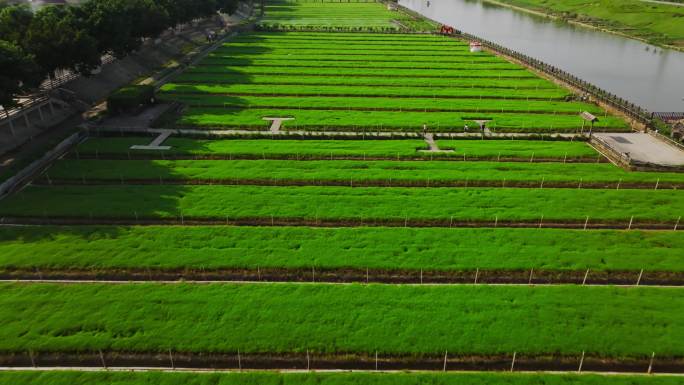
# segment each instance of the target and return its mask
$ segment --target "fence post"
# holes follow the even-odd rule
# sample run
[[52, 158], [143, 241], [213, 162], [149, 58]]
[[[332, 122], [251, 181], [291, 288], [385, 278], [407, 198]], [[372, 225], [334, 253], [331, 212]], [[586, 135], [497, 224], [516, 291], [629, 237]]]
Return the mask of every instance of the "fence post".
[[103, 368], [107, 368], [104, 358], [102, 350], [99, 350], [99, 354]]
[[647, 372], [648, 374], [652, 374], [653, 363], [655, 355], [655, 352], [653, 352], [650, 360]]
[[443, 371], [445, 372], [447, 368], [447, 359], [448, 351], [445, 351], [443, 367]]

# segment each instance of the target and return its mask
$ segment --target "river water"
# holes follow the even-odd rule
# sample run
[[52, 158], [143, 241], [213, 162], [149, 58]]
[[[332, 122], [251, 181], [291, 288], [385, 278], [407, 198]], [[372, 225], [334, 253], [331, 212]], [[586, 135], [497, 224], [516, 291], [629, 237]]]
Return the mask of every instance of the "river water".
[[475, 0], [429, 0], [429, 6], [427, 0], [398, 0], [400, 4], [438, 22], [452, 26], [460, 30], [507, 47], [560, 68], [580, 78], [653, 112], [684, 112], [684, 52], [663, 49], [634, 40], [603, 32]]

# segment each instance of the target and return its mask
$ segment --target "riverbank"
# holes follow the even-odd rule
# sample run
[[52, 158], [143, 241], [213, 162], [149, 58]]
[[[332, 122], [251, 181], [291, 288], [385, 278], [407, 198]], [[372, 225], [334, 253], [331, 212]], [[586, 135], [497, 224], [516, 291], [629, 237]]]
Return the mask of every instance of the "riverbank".
[[521, 11], [568, 22], [634, 39], [662, 47], [676, 50], [684, 51], [684, 7], [670, 5], [649, 3], [638, 0], [599, 0], [600, 6], [594, 6], [588, 13], [586, 3], [578, 0], [567, 1], [553, 0], [483, 0], [484, 2], [507, 7]]

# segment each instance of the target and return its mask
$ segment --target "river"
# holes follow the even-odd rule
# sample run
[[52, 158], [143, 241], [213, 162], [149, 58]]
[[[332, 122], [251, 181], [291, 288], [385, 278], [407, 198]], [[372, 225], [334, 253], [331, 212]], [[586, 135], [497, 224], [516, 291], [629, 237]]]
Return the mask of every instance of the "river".
[[659, 48], [639, 41], [600, 31], [476, 0], [429, 0], [429, 6], [427, 0], [398, 0], [400, 4], [438, 22], [452, 26], [460, 30], [507, 47], [555, 66], [653, 112], [684, 112], [684, 52]]

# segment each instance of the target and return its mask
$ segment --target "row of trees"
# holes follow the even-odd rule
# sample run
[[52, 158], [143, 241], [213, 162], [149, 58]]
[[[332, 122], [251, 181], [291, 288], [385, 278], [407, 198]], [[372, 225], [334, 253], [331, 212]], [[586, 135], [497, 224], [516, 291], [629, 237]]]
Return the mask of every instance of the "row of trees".
[[213, 15], [218, 12], [231, 14], [237, 9], [238, 0], [87, 0], [79, 6], [45, 6], [34, 13], [26, 5], [9, 5], [0, 0], [0, 105], [6, 108], [14, 106], [16, 95], [38, 86], [43, 79], [54, 75], [57, 70], [69, 69], [87, 76], [101, 64], [101, 57], [106, 54], [122, 57], [139, 48], [144, 38], [154, 38], [168, 28]]

